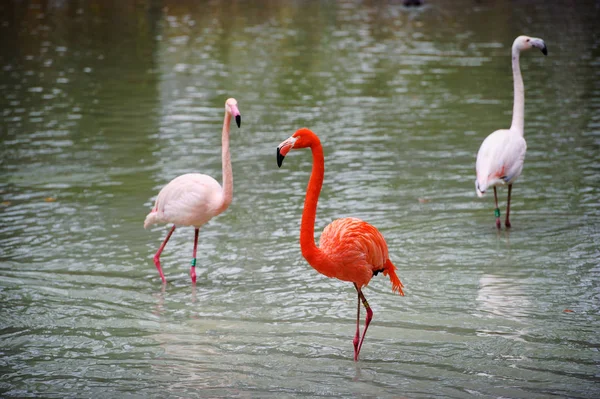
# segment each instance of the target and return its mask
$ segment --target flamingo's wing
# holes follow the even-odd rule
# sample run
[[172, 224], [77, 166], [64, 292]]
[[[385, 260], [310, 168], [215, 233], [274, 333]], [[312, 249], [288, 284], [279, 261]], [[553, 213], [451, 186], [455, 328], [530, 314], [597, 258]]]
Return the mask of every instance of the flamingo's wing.
[[218, 182], [210, 176], [202, 174], [185, 174], [174, 179], [159, 192], [153, 212], [157, 212], [158, 219], [162, 222], [169, 222], [178, 225], [191, 225], [198, 226], [203, 224], [215, 216], [222, 196], [222, 189]]
[[337, 266], [336, 278], [346, 281], [352, 281], [362, 286], [367, 284], [375, 272], [383, 271], [388, 257], [388, 249], [384, 238], [376, 228], [368, 223], [356, 218], [345, 218], [335, 220], [324, 229], [319, 241], [320, 247]]
[[503, 180], [507, 183], [512, 183], [521, 173], [523, 168], [526, 151], [526, 142], [522, 136], [518, 136], [509, 143], [506, 150], [505, 161], [506, 168], [504, 172]]

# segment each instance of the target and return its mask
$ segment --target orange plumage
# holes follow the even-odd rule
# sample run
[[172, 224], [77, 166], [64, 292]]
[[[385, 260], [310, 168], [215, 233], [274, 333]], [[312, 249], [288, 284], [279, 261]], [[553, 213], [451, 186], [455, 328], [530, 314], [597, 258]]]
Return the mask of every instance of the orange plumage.
[[328, 273], [321, 271], [324, 275], [355, 283], [360, 288], [366, 286], [375, 274], [381, 272], [389, 277], [392, 283], [392, 290], [398, 292], [403, 296], [402, 285], [395, 272], [396, 268], [388, 258], [388, 249], [384, 237], [373, 225], [356, 218], [343, 218], [335, 220], [324, 229], [319, 240], [320, 248], [331, 260], [332, 269]]
[[[396, 274], [396, 268], [389, 259], [387, 245], [383, 236], [373, 225], [356, 218], [344, 218], [335, 220], [325, 228], [320, 238], [320, 247], [316, 245], [314, 239], [314, 228], [318, 199], [324, 179], [324, 158], [323, 151], [319, 138], [309, 129], [303, 128], [279, 145], [277, 151], [278, 166], [281, 166], [283, 159], [291, 149], [310, 148], [313, 156], [313, 166], [307, 189], [301, 225], [300, 244], [303, 256], [314, 269], [328, 277], [335, 278], [353, 283], [358, 293], [357, 330], [353, 343], [355, 351], [354, 360], [358, 360], [360, 349], [373, 313], [362, 291], [374, 275], [380, 272], [389, 277], [392, 284], [392, 290], [404, 296], [402, 283]], [[359, 317], [361, 300], [367, 311], [364, 331], [361, 339], [359, 332]]]

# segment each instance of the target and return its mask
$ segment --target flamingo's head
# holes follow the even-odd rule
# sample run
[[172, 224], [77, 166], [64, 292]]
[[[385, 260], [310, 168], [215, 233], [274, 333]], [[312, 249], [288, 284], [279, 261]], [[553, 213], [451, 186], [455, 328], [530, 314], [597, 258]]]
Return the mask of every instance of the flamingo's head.
[[277, 148], [277, 163], [280, 168], [282, 164], [285, 157], [291, 149], [296, 149], [303, 148], [312, 147], [313, 144], [320, 142], [318, 137], [310, 130], [306, 128], [302, 128], [297, 130], [293, 135], [281, 143]]
[[513, 45], [513, 49], [517, 49], [518, 51], [522, 51], [530, 49], [533, 47], [539, 48], [545, 56], [548, 54], [548, 51], [544, 41], [542, 39], [526, 36], [520, 36], [515, 39]]
[[241, 115], [238, 108], [237, 103], [237, 101], [233, 98], [228, 98], [225, 104], [225, 109], [228, 114], [235, 118], [236, 123], [239, 129], [241, 126]]

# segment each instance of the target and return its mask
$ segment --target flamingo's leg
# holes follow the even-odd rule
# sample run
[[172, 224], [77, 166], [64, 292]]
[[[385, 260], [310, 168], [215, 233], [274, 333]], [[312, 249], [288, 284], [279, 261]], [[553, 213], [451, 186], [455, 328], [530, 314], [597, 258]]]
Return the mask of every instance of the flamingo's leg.
[[512, 184], [508, 184], [508, 189], [507, 206], [505, 224], [506, 228], [510, 228], [511, 226], [511, 224], [509, 220], [510, 205], [512, 186]]
[[494, 187], [494, 191], [495, 207], [495, 211], [494, 211], [496, 218], [496, 227], [501, 230], [500, 211], [498, 205], [497, 190], [495, 185]]
[[[359, 330], [360, 306], [360, 294], [358, 294], [357, 297], [357, 314], [356, 333], [353, 341], [354, 351], [354, 360], [358, 362], [359, 344], [360, 337]], [[357, 294], [359, 292], [358, 285], [354, 284], [357, 290]]]
[[357, 361], [363, 342], [365, 338], [368, 327], [371, 321], [373, 316], [373, 312], [370, 307], [364, 295], [360, 289], [355, 285], [357, 288], [359, 298], [362, 302], [365, 307], [367, 313], [365, 321], [365, 324], [363, 332], [358, 348], [358, 350], [355, 356], [355, 361]]
[[197, 248], [199, 232], [199, 228], [195, 228], [195, 234], [193, 252], [193, 258], [191, 262], [190, 274], [192, 282], [195, 283], [196, 281], [196, 270], [195, 272], [196, 260]]
[[163, 283], [167, 283], [161, 267], [160, 262], [160, 256], [167, 243], [174, 231], [176, 227], [177, 226], [173, 225], [162, 244], [161, 245], [156, 253], [154, 257], [154, 261], [156, 268], [157, 268]]

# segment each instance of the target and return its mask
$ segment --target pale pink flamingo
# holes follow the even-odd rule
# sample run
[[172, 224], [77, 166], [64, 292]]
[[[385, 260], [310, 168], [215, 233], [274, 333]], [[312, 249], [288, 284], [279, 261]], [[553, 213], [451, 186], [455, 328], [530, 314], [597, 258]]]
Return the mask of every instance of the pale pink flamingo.
[[241, 124], [241, 116], [235, 99], [229, 98], [225, 104], [225, 113], [222, 131], [222, 155], [223, 187], [212, 177], [204, 174], [192, 173], [182, 175], [169, 182], [159, 193], [154, 206], [150, 213], [145, 217], [144, 228], [156, 223], [173, 223], [172, 227], [153, 258], [163, 283], [167, 283], [160, 264], [160, 255], [177, 226], [193, 226], [195, 230], [194, 244], [190, 272], [192, 282], [196, 283], [196, 275], [195, 268], [199, 228], [211, 219], [226, 210], [232, 201], [233, 189], [233, 180], [229, 146], [229, 137], [231, 120], [233, 116], [239, 128]]
[[[312, 152], [313, 164], [306, 195], [300, 230], [300, 243], [302, 255], [316, 271], [330, 278], [335, 278], [353, 283], [358, 295], [356, 333], [353, 341], [354, 349], [354, 360], [358, 361], [359, 353], [369, 325], [372, 319], [373, 313], [362, 291], [374, 275], [381, 272], [385, 275], [389, 275], [392, 285], [392, 290], [403, 296], [403, 286], [396, 274], [396, 268], [389, 259], [386, 241], [380, 232], [373, 226], [357, 218], [345, 218], [335, 220], [324, 229], [320, 237], [320, 247], [315, 246], [314, 232], [317, 204], [324, 178], [324, 154], [319, 138], [309, 129], [303, 128], [298, 130], [289, 138], [281, 143], [277, 149], [277, 163], [280, 168], [284, 158], [291, 149], [310, 148]], [[367, 312], [362, 338], [359, 330], [360, 306], [361, 300]]]
[[500, 229], [501, 225], [496, 186], [508, 184], [507, 206], [505, 224], [507, 228], [511, 227], [509, 218], [512, 184], [521, 175], [526, 151], [526, 143], [524, 137], [524, 86], [519, 63], [520, 53], [533, 47], [539, 48], [543, 54], [547, 56], [547, 47], [542, 39], [523, 36], [518, 36], [512, 46], [512, 64], [514, 87], [514, 101], [511, 127], [507, 130], [503, 129], [493, 132], [483, 141], [477, 155], [476, 166], [476, 193], [481, 198], [488, 188], [494, 186], [496, 226]]

